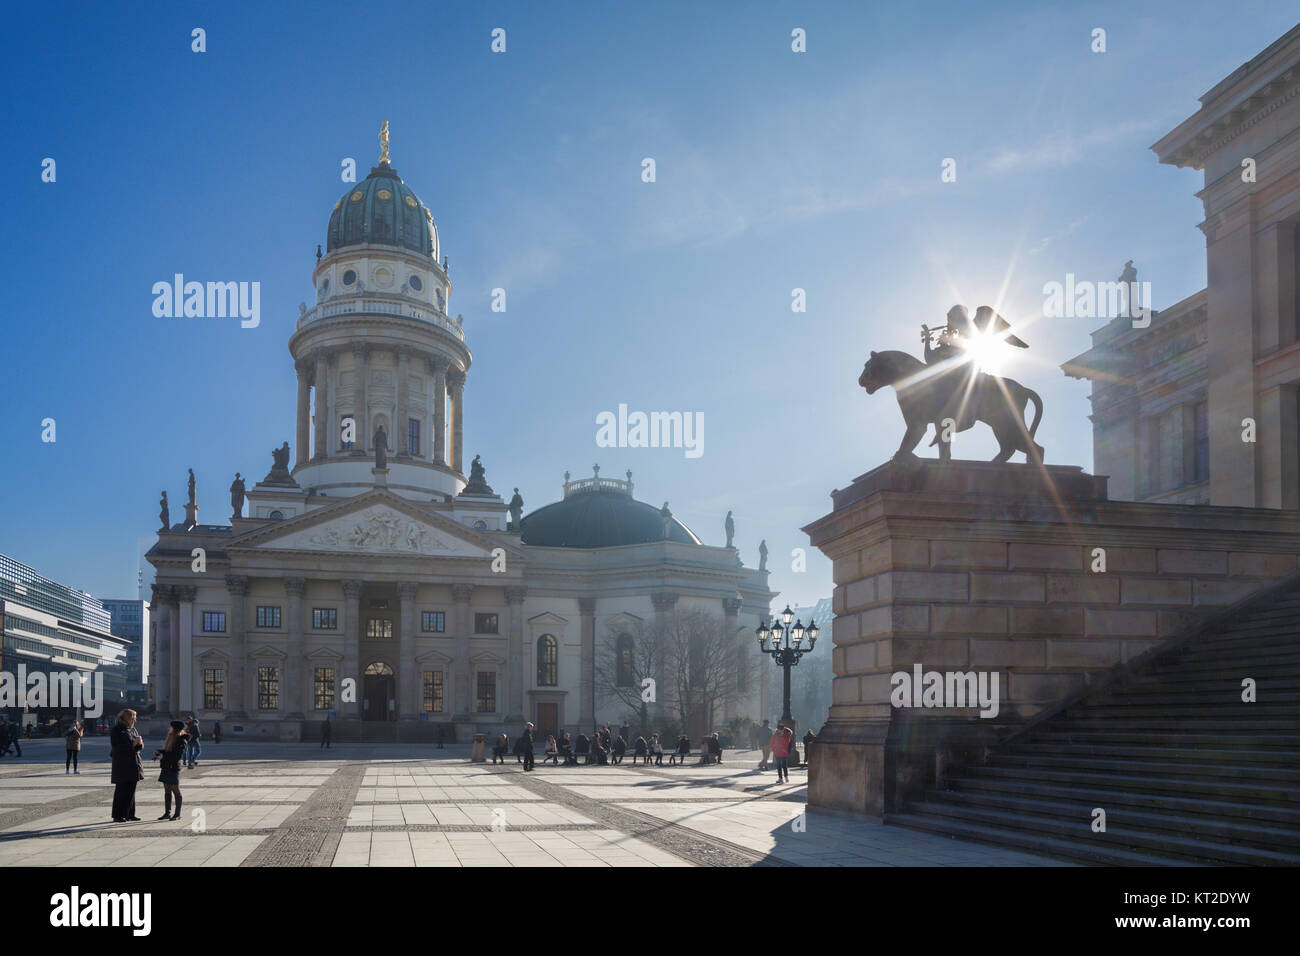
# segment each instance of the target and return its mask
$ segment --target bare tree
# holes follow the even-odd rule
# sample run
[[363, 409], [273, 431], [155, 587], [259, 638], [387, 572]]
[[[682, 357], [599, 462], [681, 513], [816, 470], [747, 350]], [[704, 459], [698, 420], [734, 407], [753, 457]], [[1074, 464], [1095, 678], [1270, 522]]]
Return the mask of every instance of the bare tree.
[[661, 644], [655, 640], [651, 628], [643, 622], [637, 622], [633, 627], [608, 630], [606, 640], [599, 644], [594, 663], [595, 693], [596, 699], [615, 700], [625, 704], [630, 715], [636, 715], [639, 735], [650, 732], [650, 704], [658, 698], [657, 673], [662, 657]]
[[758, 686], [757, 655], [748, 652], [748, 642], [726, 632], [722, 617], [694, 608], [659, 615], [651, 622], [638, 622], [632, 627], [609, 631], [597, 650], [594, 671], [597, 699], [622, 701], [639, 724], [638, 733], [643, 734], [651, 730], [651, 703], [662, 703], [666, 716], [674, 713], [681, 728], [693, 737], [712, 731], [715, 719], [725, 706], [742, 699]]
[[727, 632], [723, 619], [706, 611], [693, 609], [661, 615], [658, 628], [663, 644], [666, 668], [680, 721], [693, 737], [710, 732], [720, 709], [743, 698], [756, 681], [756, 655], [743, 653], [749, 645], [741, 643], [736, 634]]

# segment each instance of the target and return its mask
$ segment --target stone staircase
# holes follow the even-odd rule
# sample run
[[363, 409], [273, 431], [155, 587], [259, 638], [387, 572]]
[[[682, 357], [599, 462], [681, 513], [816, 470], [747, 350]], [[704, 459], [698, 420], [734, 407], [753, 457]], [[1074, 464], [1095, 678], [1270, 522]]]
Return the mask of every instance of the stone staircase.
[[[1101, 691], [1087, 695], [996, 748], [984, 765], [962, 768], [903, 812], [886, 814], [886, 822], [1093, 864], [1114, 865], [1300, 865], [1300, 583], [1291, 581], [1239, 606]], [[1256, 679], [1257, 703], [1242, 703], [1242, 678]], [[1093, 808], [1106, 810], [1106, 833], [1092, 833]]]

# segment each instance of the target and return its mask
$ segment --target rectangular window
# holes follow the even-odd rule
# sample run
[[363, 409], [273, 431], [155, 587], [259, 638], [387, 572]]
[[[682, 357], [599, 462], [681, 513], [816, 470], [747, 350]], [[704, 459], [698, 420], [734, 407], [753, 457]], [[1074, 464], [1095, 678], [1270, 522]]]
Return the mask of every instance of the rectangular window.
[[408, 439], [409, 453], [414, 456], [420, 455], [420, 422], [415, 419], [408, 419]]
[[205, 668], [203, 672], [204, 704], [205, 709], [212, 710], [224, 710], [224, 692], [225, 672], [224, 668]]
[[476, 681], [476, 713], [496, 713], [496, 671], [478, 671]]
[[425, 671], [423, 675], [423, 709], [430, 713], [443, 713], [443, 671]]
[[370, 609], [386, 609], [389, 607], [389, 603], [387, 599], [370, 599], [368, 605]]
[[1203, 401], [1194, 405], [1194, 463], [1192, 481], [1197, 482], [1209, 480], [1209, 446], [1208, 423], [1208, 403]]
[[337, 629], [337, 609], [333, 608], [313, 608], [312, 617], [314, 629]]
[[262, 665], [257, 668], [258, 686], [258, 709], [264, 711], [278, 710], [279, 706], [279, 676], [278, 667], [271, 665]]
[[314, 672], [314, 706], [316, 710], [328, 710], [334, 708], [335, 688], [334, 667], [315, 667]]
[[475, 633], [482, 634], [494, 634], [498, 633], [498, 615], [495, 613], [475, 613]]
[[367, 627], [366, 634], [367, 638], [380, 639], [387, 639], [393, 637], [393, 623], [391, 619], [375, 618], [371, 618], [367, 620]]
[[257, 612], [257, 627], [262, 628], [279, 628], [281, 620], [281, 608], [278, 606], [258, 606], [256, 610]]
[[445, 612], [439, 611], [424, 611], [422, 614], [422, 631], [426, 632], [441, 633], [445, 632]]
[[224, 633], [226, 629], [226, 616], [225, 612], [215, 611], [205, 611], [203, 614], [203, 632], [208, 633]]

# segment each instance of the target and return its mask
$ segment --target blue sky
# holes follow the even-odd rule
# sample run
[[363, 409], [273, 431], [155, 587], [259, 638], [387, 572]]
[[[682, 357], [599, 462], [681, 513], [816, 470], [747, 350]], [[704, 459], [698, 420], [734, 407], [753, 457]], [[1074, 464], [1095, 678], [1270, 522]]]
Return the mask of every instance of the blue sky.
[[[722, 544], [724, 512], [735, 511], [738, 545], [751, 565], [765, 537], [780, 601], [809, 604], [831, 592], [829, 562], [810, 552], [806, 573], [790, 572], [790, 549], [809, 546], [799, 528], [828, 511], [828, 493], [890, 457], [903, 429], [891, 392], [868, 397], [855, 382], [870, 349], [918, 350], [919, 324], [938, 325], [950, 304], [997, 302], [1013, 321], [1041, 312], [1043, 283], [1076, 277], [1112, 281], [1131, 257], [1162, 308], [1204, 287], [1199, 173], [1160, 166], [1148, 146], [1194, 111], [1200, 95], [1295, 24], [1293, 4], [1237, 2], [1230, 18], [1210, 2], [1085, 4], [503, 3], [451, 2], [365, 5], [21, 5], [4, 36], [6, 220], [1, 439], [7, 455], [0, 549], [54, 578], [104, 597], [134, 594], [138, 551], [155, 529], [159, 488], [181, 503], [187, 466], [197, 473], [202, 521], [224, 520], [234, 471], [259, 479], [270, 467], [270, 449], [294, 437], [295, 378], [286, 346], [333, 203], [345, 190], [339, 162], [354, 157], [362, 176], [377, 158], [379, 121], [390, 120], [393, 165], [433, 211], [474, 359], [466, 390], [466, 442], [499, 492], [519, 485], [529, 511], [559, 497], [562, 472], [634, 473], [639, 497], [671, 508], [709, 543]], [[1040, 320], [1022, 332], [1032, 348], [1005, 370], [1043, 395], [1047, 414], [1038, 435], [1052, 462], [1092, 467], [1086, 384], [1065, 378], [1056, 366], [1086, 348], [1098, 320]], [[192, 279], [260, 281], [263, 323], [153, 317], [151, 285], [179, 271]], [[704, 456], [690, 461], [679, 449], [597, 449], [595, 416], [618, 407], [704, 413]], [[955, 445], [957, 457], [989, 459], [996, 446], [982, 425]], [[1107, 29], [1107, 53], [1089, 51], [1092, 28]], [[207, 53], [190, 52], [191, 28], [207, 30]], [[40, 182], [42, 158], [57, 159], [57, 183]], [[808, 53], [790, 52], [792, 28], [806, 29]], [[489, 51], [492, 28], [507, 30], [507, 53]], [[507, 312], [489, 311], [492, 288], [507, 289]], [[939, 182], [943, 158], [957, 159], [957, 182]], [[57, 443], [40, 442], [43, 418], [57, 420]], [[657, 183], [641, 182], [642, 158], [656, 159]], [[793, 288], [806, 289], [807, 312], [791, 313]]]

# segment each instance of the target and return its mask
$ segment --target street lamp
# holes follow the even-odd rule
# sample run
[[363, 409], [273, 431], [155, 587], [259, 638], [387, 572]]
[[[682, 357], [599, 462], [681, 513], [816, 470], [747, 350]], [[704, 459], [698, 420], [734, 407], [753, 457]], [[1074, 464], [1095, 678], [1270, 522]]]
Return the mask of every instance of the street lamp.
[[[803, 655], [813, 650], [820, 630], [812, 620], [806, 629], [799, 620], [790, 625], [795, 615], [788, 605], [769, 629], [766, 623], [761, 623], [756, 631], [760, 652], [771, 655], [775, 663], [783, 669], [783, 714], [779, 722], [789, 726], [793, 725], [791, 710], [791, 667], [796, 666]], [[808, 645], [802, 646], [806, 636]]]

